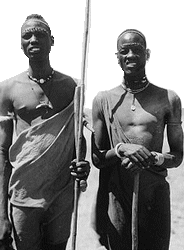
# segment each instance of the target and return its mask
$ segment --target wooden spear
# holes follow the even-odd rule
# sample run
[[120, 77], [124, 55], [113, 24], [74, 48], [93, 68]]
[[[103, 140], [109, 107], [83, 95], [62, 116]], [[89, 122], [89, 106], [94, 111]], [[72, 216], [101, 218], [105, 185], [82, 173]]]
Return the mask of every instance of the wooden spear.
[[[90, 16], [90, 0], [86, 0], [86, 9], [85, 13], [84, 32], [83, 43], [82, 56], [81, 75], [81, 79], [80, 84], [76, 87], [75, 98], [75, 111], [74, 109], [75, 115], [75, 135], [76, 155], [76, 159], [78, 163], [82, 158], [82, 148], [83, 126], [83, 116], [84, 108], [85, 86], [86, 76], [87, 60], [88, 44], [89, 40], [89, 36]], [[72, 250], [75, 250], [76, 248], [77, 225], [78, 204], [80, 191], [80, 180], [76, 179], [75, 181], [74, 192], [74, 202], [73, 221], [72, 240]]]
[[132, 250], [137, 250], [138, 248], [138, 200], [139, 184], [139, 180], [140, 174], [138, 171], [134, 177], [134, 187], [133, 191], [132, 208]]

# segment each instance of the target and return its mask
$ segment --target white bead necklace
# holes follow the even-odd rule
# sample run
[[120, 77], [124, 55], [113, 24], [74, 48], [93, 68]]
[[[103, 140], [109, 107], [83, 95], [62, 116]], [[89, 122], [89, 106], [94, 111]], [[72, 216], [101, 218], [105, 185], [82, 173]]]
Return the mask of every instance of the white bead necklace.
[[54, 74], [54, 71], [53, 68], [51, 73], [46, 79], [42, 78], [39, 79], [32, 77], [29, 73], [28, 71], [27, 74], [30, 80], [31, 80], [39, 84], [43, 84], [52, 79]]
[[53, 83], [49, 87], [49, 92], [47, 96], [43, 91], [43, 95], [44, 99], [41, 100], [38, 96], [31, 82], [29, 82], [31, 89], [33, 92], [36, 98], [39, 103], [36, 107], [36, 110], [39, 110], [40, 109], [42, 113], [41, 117], [44, 119], [48, 116], [48, 114], [52, 109], [53, 111], [53, 106], [49, 99], [50, 99], [50, 95], [52, 91]]

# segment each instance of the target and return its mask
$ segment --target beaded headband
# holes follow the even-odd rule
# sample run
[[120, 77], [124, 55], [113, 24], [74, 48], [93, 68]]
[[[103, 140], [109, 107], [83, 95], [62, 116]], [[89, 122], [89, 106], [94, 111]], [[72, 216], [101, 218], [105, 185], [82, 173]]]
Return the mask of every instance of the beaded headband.
[[146, 48], [141, 44], [137, 42], [132, 43], [134, 42], [131, 43], [123, 43], [123, 46], [127, 46], [125, 47], [132, 46], [139, 46], [143, 48], [144, 49]]
[[31, 19], [27, 19], [23, 24], [22, 27], [31, 20], [31, 21], [35, 21], [43, 24], [48, 28], [46, 29], [43, 28], [42, 30], [44, 30], [48, 33], [51, 34], [51, 31], [49, 26], [47, 22], [39, 19], [37, 18], [29, 18]]
[[144, 43], [145, 49], [147, 47], [146, 40], [146, 39], [142, 32], [139, 31], [135, 29], [128, 29], [124, 31], [118, 36], [117, 41], [117, 45], [121, 37], [127, 33], [134, 33], [142, 37]]
[[48, 34], [49, 35], [50, 35], [49, 31], [43, 28], [38, 27], [36, 28], [29, 28], [25, 29], [23, 33], [22, 32], [23, 35], [28, 32], [37, 32], [35, 31], [40, 32], [44, 32]]

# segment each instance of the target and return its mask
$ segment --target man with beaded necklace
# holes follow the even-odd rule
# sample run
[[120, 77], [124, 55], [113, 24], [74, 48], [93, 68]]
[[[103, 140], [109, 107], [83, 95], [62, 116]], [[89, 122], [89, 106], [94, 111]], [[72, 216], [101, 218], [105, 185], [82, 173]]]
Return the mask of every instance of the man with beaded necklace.
[[[13, 227], [16, 249], [21, 250], [55, 249], [65, 250], [70, 231], [70, 226], [73, 202], [73, 176], [80, 179], [81, 188], [84, 187], [86, 179], [89, 173], [89, 163], [84, 160], [76, 164], [74, 158], [75, 157], [73, 127], [73, 115], [74, 111], [73, 104], [76, 82], [70, 77], [52, 69], [49, 58], [49, 54], [54, 43], [54, 39], [49, 26], [42, 16], [35, 14], [28, 16], [21, 29], [21, 46], [24, 53], [29, 58], [29, 69], [18, 75], [0, 83], [0, 250], [11, 249], [11, 228]], [[10, 196], [11, 224], [8, 215], [8, 194]], [[15, 133], [18, 137], [13, 146], [12, 144], [13, 136], [13, 128], [15, 128]], [[56, 127], [63, 123], [61, 131]], [[25, 155], [21, 156], [23, 151]], [[43, 130], [47, 129], [48, 133]], [[47, 152], [51, 152], [49, 156]]]
[[[99, 92], [94, 99], [92, 112], [93, 122], [93, 127], [95, 132], [92, 145], [93, 161], [94, 165], [100, 170], [99, 181], [99, 187], [96, 200], [93, 225], [99, 240], [99, 246], [104, 245], [107, 249], [122, 250], [131, 250], [131, 220], [132, 198], [134, 174], [138, 171], [140, 172], [140, 181], [138, 211], [138, 249], [143, 250], [168, 250], [170, 237], [170, 206], [169, 185], [165, 178], [167, 175], [167, 168], [176, 168], [181, 164], [183, 156], [183, 133], [181, 123], [181, 102], [179, 97], [174, 91], [165, 89], [152, 84], [146, 77], [145, 68], [146, 62], [150, 56], [150, 52], [147, 48], [145, 36], [140, 31], [133, 29], [128, 29], [121, 33], [117, 40], [117, 53], [118, 62], [124, 73], [123, 81], [120, 85], [110, 90]], [[169, 146], [169, 152], [162, 152], [165, 127], [167, 130], [167, 135]]]

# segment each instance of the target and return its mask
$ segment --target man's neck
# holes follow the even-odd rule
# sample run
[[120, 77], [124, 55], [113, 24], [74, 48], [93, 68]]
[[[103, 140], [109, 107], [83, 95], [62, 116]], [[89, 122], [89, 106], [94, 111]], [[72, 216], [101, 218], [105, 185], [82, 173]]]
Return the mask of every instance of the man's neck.
[[50, 73], [51, 75], [52, 70], [53, 70], [50, 64], [50, 61], [48, 60], [46, 61], [29, 61], [29, 70], [28, 68], [29, 75], [38, 79], [47, 77]]
[[136, 74], [124, 74], [124, 78], [123, 83], [127, 88], [134, 89], [138, 89], [142, 87], [147, 84], [147, 80], [146, 76], [145, 71], [142, 71]]

